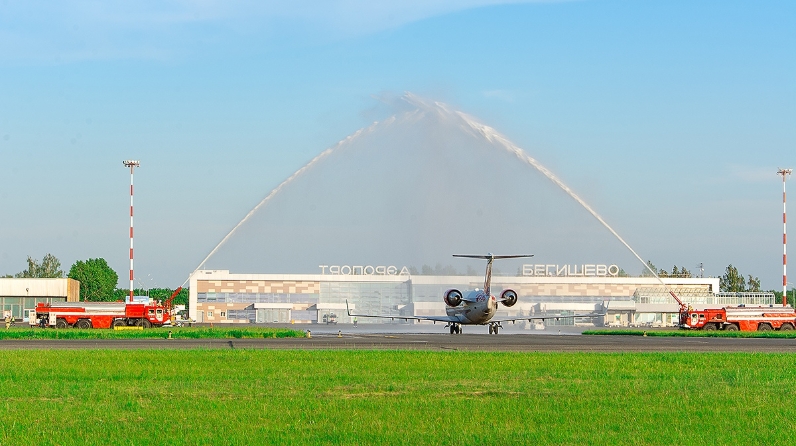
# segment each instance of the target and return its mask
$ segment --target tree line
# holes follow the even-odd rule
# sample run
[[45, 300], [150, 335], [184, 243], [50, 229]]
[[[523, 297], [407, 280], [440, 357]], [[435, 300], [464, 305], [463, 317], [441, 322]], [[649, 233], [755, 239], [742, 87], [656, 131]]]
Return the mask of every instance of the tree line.
[[[725, 268], [725, 273], [719, 277], [720, 290], [724, 292], [761, 292], [761, 282], [759, 277], [750, 275], [745, 276], [739, 272], [736, 267], [731, 264]], [[658, 269], [651, 261], [647, 261], [647, 267], [642, 272], [641, 276], [652, 276], [650, 270], [654, 271], [659, 277], [672, 277], [689, 278], [693, 277], [692, 273], [684, 267], [673, 266], [671, 273], [664, 269]]]
[[[62, 278], [67, 277], [80, 282], [80, 301], [108, 302], [123, 301], [129, 296], [129, 289], [117, 288], [118, 275], [107, 263], [105, 259], [100, 258], [75, 261], [67, 274], [62, 270], [60, 262], [54, 255], [47, 253], [40, 262], [28, 256], [26, 269], [14, 275], [5, 275], [4, 278]], [[133, 290], [134, 295], [147, 295], [152, 299], [164, 301], [176, 290], [167, 288], [153, 288], [146, 290], [140, 288]], [[174, 305], [188, 305], [188, 289], [184, 287], [174, 300]]]

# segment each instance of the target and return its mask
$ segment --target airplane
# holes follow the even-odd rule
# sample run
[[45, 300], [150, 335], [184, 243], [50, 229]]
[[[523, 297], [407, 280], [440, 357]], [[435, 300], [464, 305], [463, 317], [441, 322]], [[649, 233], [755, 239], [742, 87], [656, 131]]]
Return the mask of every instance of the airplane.
[[446, 328], [450, 327], [450, 334], [462, 334], [462, 325], [489, 325], [489, 334], [498, 334], [503, 322], [514, 322], [520, 320], [538, 320], [583, 317], [591, 317], [604, 316], [607, 312], [566, 315], [527, 316], [493, 319], [500, 302], [507, 307], [517, 304], [518, 296], [514, 290], [506, 289], [497, 297], [491, 294], [492, 262], [497, 259], [520, 258], [530, 257], [534, 255], [494, 255], [490, 253], [486, 255], [453, 255], [453, 257], [482, 259], [487, 260], [484, 285], [483, 289], [468, 290], [463, 293], [456, 289], [447, 290], [443, 295], [443, 299], [446, 304], [446, 316], [414, 316], [356, 314], [351, 312], [346, 301], [348, 316], [355, 317], [367, 317], [412, 320], [427, 320], [447, 323]]

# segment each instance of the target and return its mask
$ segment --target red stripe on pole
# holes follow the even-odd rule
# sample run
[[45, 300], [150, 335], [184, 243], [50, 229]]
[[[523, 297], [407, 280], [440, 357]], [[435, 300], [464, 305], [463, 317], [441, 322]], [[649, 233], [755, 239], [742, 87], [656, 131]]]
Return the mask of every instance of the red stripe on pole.
[[133, 273], [131, 270], [130, 275], [130, 279], [132, 282], [133, 278]]
[[133, 248], [131, 248], [130, 251], [130, 258], [132, 261], [133, 257]]
[[133, 214], [133, 206], [131, 206], [130, 209], [130, 215], [132, 218]]
[[130, 230], [130, 237], [132, 240], [133, 236], [133, 227], [131, 227]]

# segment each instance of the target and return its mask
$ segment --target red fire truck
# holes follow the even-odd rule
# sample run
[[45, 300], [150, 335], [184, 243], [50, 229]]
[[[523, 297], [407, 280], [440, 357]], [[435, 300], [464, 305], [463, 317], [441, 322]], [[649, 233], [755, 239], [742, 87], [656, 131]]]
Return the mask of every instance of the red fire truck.
[[162, 306], [156, 302], [151, 304], [118, 302], [78, 302], [38, 303], [36, 309], [36, 317], [31, 319], [31, 325], [37, 324], [43, 327], [67, 328], [71, 327], [84, 329], [93, 328], [106, 328], [130, 326], [139, 326], [144, 328], [157, 327], [170, 323], [173, 310], [173, 301], [181, 291], [183, 287], [179, 287]]
[[679, 327], [686, 329], [693, 329], [711, 331], [715, 330], [736, 331], [746, 331], [793, 330], [796, 325], [796, 309], [785, 305], [784, 299], [782, 306], [747, 306], [743, 305], [704, 309], [698, 310], [686, 305], [670, 289], [669, 294], [676, 300], [680, 307], [679, 312]]
[[696, 310], [692, 308], [680, 313], [680, 324], [682, 328], [707, 330], [746, 331], [793, 330], [796, 325], [796, 311], [793, 307], [781, 306], [744, 306], [729, 306], [721, 308]]
[[71, 327], [84, 329], [93, 328], [108, 328], [120, 326], [140, 326], [144, 328], [159, 327], [170, 320], [170, 315], [168, 309], [162, 305], [154, 304], [115, 302], [65, 302], [49, 303], [39, 302], [36, 307], [36, 319], [40, 325], [44, 327], [49, 326], [61, 329]]

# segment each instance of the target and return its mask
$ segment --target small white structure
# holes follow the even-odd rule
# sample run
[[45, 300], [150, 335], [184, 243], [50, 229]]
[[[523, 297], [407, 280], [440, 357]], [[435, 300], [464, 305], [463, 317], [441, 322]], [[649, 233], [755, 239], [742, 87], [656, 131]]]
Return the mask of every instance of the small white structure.
[[13, 318], [27, 321], [29, 313], [35, 310], [37, 302], [75, 302], [79, 301], [80, 282], [69, 278], [0, 278], [0, 307], [11, 314]]

